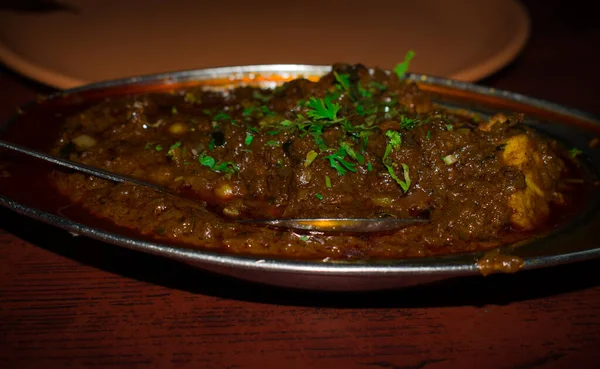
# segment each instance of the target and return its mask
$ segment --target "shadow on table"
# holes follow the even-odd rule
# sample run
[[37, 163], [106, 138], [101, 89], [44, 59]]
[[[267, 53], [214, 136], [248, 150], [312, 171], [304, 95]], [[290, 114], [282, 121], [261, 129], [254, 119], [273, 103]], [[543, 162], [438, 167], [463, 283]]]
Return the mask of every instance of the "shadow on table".
[[446, 281], [429, 285], [393, 290], [369, 292], [322, 292], [287, 289], [261, 285], [207, 272], [179, 262], [131, 250], [83, 237], [73, 237], [65, 231], [36, 221], [0, 207], [0, 226], [8, 232], [32, 244], [84, 264], [129, 278], [204, 295], [269, 304], [347, 308], [410, 307], [460, 306], [464, 305], [481, 306], [489, 304], [507, 304], [514, 301], [530, 300], [584, 289], [600, 285], [600, 260], [596, 260], [508, 275], [494, 275], [486, 277], [470, 277]]

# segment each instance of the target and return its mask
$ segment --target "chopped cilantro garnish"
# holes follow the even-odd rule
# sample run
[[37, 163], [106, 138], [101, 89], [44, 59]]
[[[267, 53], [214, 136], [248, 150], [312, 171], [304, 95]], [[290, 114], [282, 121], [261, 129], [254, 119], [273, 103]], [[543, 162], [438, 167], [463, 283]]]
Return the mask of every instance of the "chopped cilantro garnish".
[[309, 101], [308, 105], [312, 110], [307, 111], [307, 115], [311, 118], [318, 120], [330, 120], [332, 121], [338, 119], [337, 114], [341, 108], [338, 103], [331, 103], [330, 99], [326, 96], [325, 99], [316, 99], [312, 96]]
[[418, 121], [418, 119], [414, 118], [410, 118], [402, 114], [400, 124], [402, 129], [412, 130], [417, 125]]
[[331, 180], [329, 176], [325, 175], [325, 184], [327, 188], [331, 188], [332, 187]]
[[229, 174], [233, 173], [238, 170], [234, 163], [230, 162], [217, 163], [213, 157], [206, 155], [206, 153], [202, 153], [198, 158], [199, 163], [215, 172], [225, 173]]
[[453, 125], [451, 124], [447, 124], [446, 126], [446, 130], [449, 131], [453, 131]]
[[426, 138], [428, 140], [430, 140], [431, 135], [431, 131], [427, 131]]
[[357, 83], [357, 89], [360, 95], [365, 98], [369, 98], [372, 97], [373, 93], [373, 92], [369, 90], [364, 88], [360, 83]]
[[373, 170], [372, 165], [369, 161], [367, 164], [367, 169], [368, 171], [372, 171]]
[[579, 149], [574, 147], [569, 150], [569, 153], [570, 157], [574, 159], [575, 158], [581, 154], [583, 153], [583, 151]]
[[244, 141], [246, 146], [248, 146], [252, 143], [253, 139], [253, 135], [250, 132], [246, 132], [246, 136]]
[[259, 131], [259, 129], [255, 127], [249, 126], [247, 126], [247, 128], [250, 132], [251, 131], [255, 133], [258, 133]]
[[271, 140], [269, 141], [268, 141], [264, 144], [272, 147], [280, 146], [280, 142], [279, 141]]
[[404, 192], [406, 192], [410, 186], [409, 170], [407, 165], [403, 163], [401, 165], [403, 169], [404, 173], [404, 181], [400, 180], [395, 171], [394, 164], [389, 157], [393, 149], [400, 149], [402, 143], [401, 136], [398, 132], [390, 130], [386, 131], [386, 135], [389, 139], [388, 143], [386, 147], [382, 162], [387, 169], [390, 175], [401, 187]]
[[219, 112], [212, 118], [214, 121], [225, 120], [230, 120], [233, 118], [228, 114], [223, 112]]
[[159, 152], [163, 150], [163, 146], [159, 144], [155, 146], [155, 150]]
[[291, 121], [289, 120], [285, 120], [279, 123], [279, 124], [284, 127], [290, 127], [294, 125], [295, 124]]
[[214, 139], [215, 138], [211, 138], [209, 142], [208, 147], [210, 151], [214, 151], [215, 145], [216, 145]]
[[276, 135], [280, 133], [280, 131], [278, 130], [270, 130], [272, 131], [268, 131], [267, 134], [270, 135]]
[[309, 237], [305, 235], [301, 236], [299, 236], [299, 239], [304, 242], [308, 242], [309, 241]]
[[315, 196], [316, 197], [320, 200], [321, 200], [323, 199], [323, 195], [319, 193], [316, 193]]
[[403, 62], [396, 65], [394, 69], [395, 74], [397, 75], [399, 79], [403, 79], [409, 67], [409, 65], [411, 61], [414, 57], [415, 56], [415, 52], [411, 50], [410, 50], [405, 54], [405, 58]]
[[[395, 131], [390, 130], [386, 130], [386, 135], [389, 139], [388, 146], [387, 144], [386, 151], [387, 153], [391, 152], [391, 149], [399, 149], [402, 143], [402, 141], [400, 133]], [[386, 155], [385, 154], [384, 158], [388, 156]], [[389, 151], [388, 149], [389, 146]]]
[[183, 142], [179, 141], [170, 146], [168, 152], [167, 151], [167, 156], [173, 156], [174, 154], [174, 149], [180, 147], [181, 147], [182, 143]]
[[370, 81], [369, 83], [369, 87], [375, 88], [383, 92], [383, 91], [387, 90], [387, 86], [384, 85], [376, 81]]
[[216, 162], [214, 158], [205, 154], [206, 153], [202, 153], [199, 157], [199, 159], [198, 159], [200, 163], [201, 164], [210, 168], [211, 169], [213, 169], [215, 165]]
[[345, 175], [346, 171], [356, 172], [356, 165], [345, 160], [344, 160], [346, 156], [347, 152], [345, 148], [341, 147], [334, 153], [323, 158], [329, 160], [331, 168], [335, 168], [339, 175]]
[[152, 148], [152, 143], [148, 142], [147, 144], [146, 142], [145, 149], [149, 149]]
[[307, 167], [317, 158], [318, 154], [313, 150], [312, 150], [307, 153], [306, 158], [304, 164], [305, 169]]
[[336, 80], [344, 91], [346, 91], [346, 93], [350, 94], [350, 85], [349, 74], [338, 74], [335, 70], [333, 73]]
[[356, 160], [360, 165], [364, 164], [364, 157], [360, 154], [355, 152], [348, 142], [342, 142], [340, 145], [352, 159]]

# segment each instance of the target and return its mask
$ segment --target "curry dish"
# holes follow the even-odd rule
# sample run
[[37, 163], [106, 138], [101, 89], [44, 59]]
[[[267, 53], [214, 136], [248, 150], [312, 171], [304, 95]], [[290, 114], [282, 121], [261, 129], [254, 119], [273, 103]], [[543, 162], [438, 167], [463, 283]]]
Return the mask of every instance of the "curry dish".
[[[570, 204], [571, 194], [563, 180], [571, 176], [570, 153], [559, 143], [523, 124], [521, 115], [499, 114], [484, 120], [449, 112], [435, 105], [429, 95], [403, 78], [403, 69], [390, 73], [357, 65], [336, 64], [331, 72], [316, 81], [298, 78], [272, 90], [241, 86], [225, 92], [194, 87], [167, 92], [109, 98], [67, 119], [52, 152], [69, 159], [152, 182], [177, 191], [182, 196], [172, 196], [131, 184], [119, 184], [82, 174], [55, 171], [51, 177], [60, 192], [96, 216], [162, 241], [171, 241], [195, 247], [235, 253], [296, 258], [368, 259], [414, 257], [483, 250], [530, 237], [544, 228], [553, 214]], [[387, 234], [339, 234], [305, 233], [232, 222], [239, 218], [294, 218], [335, 217], [419, 217], [431, 219], [428, 223], [414, 225]]]

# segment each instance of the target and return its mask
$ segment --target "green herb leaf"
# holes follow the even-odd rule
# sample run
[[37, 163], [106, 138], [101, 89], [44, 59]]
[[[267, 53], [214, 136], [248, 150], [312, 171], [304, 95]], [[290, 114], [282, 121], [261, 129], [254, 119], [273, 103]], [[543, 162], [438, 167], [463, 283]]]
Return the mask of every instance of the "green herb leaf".
[[387, 90], [387, 86], [384, 85], [376, 81], [370, 81], [369, 83], [369, 87], [371, 88], [375, 88], [382, 92]]
[[368, 171], [372, 171], [373, 170], [372, 165], [369, 161], [367, 164], [367, 169]]
[[325, 184], [327, 188], [331, 188], [332, 187], [331, 180], [329, 176], [325, 175]]
[[570, 157], [574, 159], [575, 158], [581, 154], [583, 153], [583, 151], [577, 148], [571, 148], [569, 151], [569, 153]]
[[410, 118], [404, 115], [401, 116], [401, 120], [400, 122], [401, 128], [405, 129], [410, 130], [414, 129], [417, 124], [418, 124], [419, 120], [415, 118]]
[[360, 165], [364, 164], [364, 157], [360, 154], [355, 152], [354, 150], [348, 142], [342, 142], [340, 145], [352, 159], [356, 160]]
[[216, 163], [215, 159], [210, 156], [209, 156], [204, 153], [203, 153], [199, 156], [198, 160], [201, 165], [208, 167], [212, 170], [214, 167]]
[[246, 146], [248, 146], [252, 143], [253, 139], [253, 135], [250, 132], [246, 132], [246, 136], [244, 141]]
[[311, 118], [319, 120], [325, 119], [328, 120], [334, 120], [338, 119], [337, 114], [341, 108], [338, 103], [332, 104], [328, 96], [323, 99], [316, 99], [312, 96], [309, 101], [308, 105], [312, 110], [307, 111], [307, 115]]
[[390, 175], [401, 187], [404, 192], [406, 192], [410, 186], [410, 180], [408, 170], [409, 170], [407, 165], [403, 163], [401, 164], [403, 168], [404, 174], [404, 181], [400, 180], [395, 171], [394, 166], [389, 157], [393, 149], [399, 149], [402, 143], [401, 136], [398, 132], [390, 130], [386, 131], [386, 135], [389, 139], [388, 143], [386, 147], [382, 162], [387, 169]]
[[343, 90], [350, 94], [350, 85], [349, 74], [338, 74], [335, 70], [333, 73], [336, 80], [339, 84]]
[[427, 131], [426, 138], [428, 140], [430, 140], [431, 135], [431, 131]]
[[215, 142], [213, 138], [211, 138], [209, 142], [208, 147], [210, 151], [214, 151], [215, 146], [216, 146]]
[[373, 93], [373, 92], [369, 90], [364, 88], [360, 83], [357, 83], [357, 89], [360, 95], [365, 98], [369, 98], [372, 97]]
[[168, 152], [167, 151], [167, 156], [171, 156], [171, 158], [174, 154], [174, 149], [180, 147], [181, 147], [182, 143], [183, 142], [179, 141], [170, 146]]
[[160, 145], [156, 145], [155, 147], [155, 150], [159, 152], [163, 150], [163, 146], [159, 144]]
[[219, 112], [212, 118], [214, 121], [225, 120], [230, 120], [233, 118], [228, 114], [223, 112]]
[[405, 58], [403, 62], [396, 65], [394, 69], [395, 74], [397, 75], [399, 79], [403, 79], [404, 78], [407, 71], [408, 71], [409, 65], [411, 61], [414, 57], [415, 56], [415, 52], [411, 50], [410, 50], [405, 54]]
[[238, 171], [238, 169], [233, 162], [224, 162], [214, 166], [213, 170], [216, 172], [229, 173], [233, 173], [237, 171]]
[[345, 149], [342, 147], [333, 154], [324, 157], [323, 158], [329, 160], [331, 168], [335, 168], [339, 175], [345, 175], [346, 171], [356, 172], [356, 165], [345, 160], [344, 159], [347, 153]]
[[453, 125], [451, 124], [447, 124], [446, 126], [446, 130], [449, 131], [453, 131]]
[[316, 197], [320, 200], [321, 200], [323, 199], [323, 195], [319, 193], [316, 193], [315, 196]]
[[273, 140], [269, 140], [271, 141], [268, 141], [264, 144], [272, 147], [275, 147], [280, 146], [280, 142]]

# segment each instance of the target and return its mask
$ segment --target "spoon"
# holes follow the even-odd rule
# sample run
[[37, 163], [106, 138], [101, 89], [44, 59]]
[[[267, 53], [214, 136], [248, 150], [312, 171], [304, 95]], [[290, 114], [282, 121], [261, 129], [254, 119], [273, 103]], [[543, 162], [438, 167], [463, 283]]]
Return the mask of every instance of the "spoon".
[[[297, 219], [293, 218], [285, 219], [251, 219], [233, 220], [238, 223], [261, 225], [308, 231], [327, 232], [355, 232], [360, 233], [389, 231], [399, 229], [410, 225], [429, 222], [427, 219], [411, 218], [400, 218], [387, 217], [383, 218], [303, 218]], [[0, 148], [5, 148], [32, 157], [61, 166], [108, 180], [120, 183], [128, 182], [149, 188], [159, 192], [179, 197], [180, 195], [167, 188], [144, 181], [125, 175], [118, 174], [84, 164], [60, 158], [4, 141], [0, 139]]]

